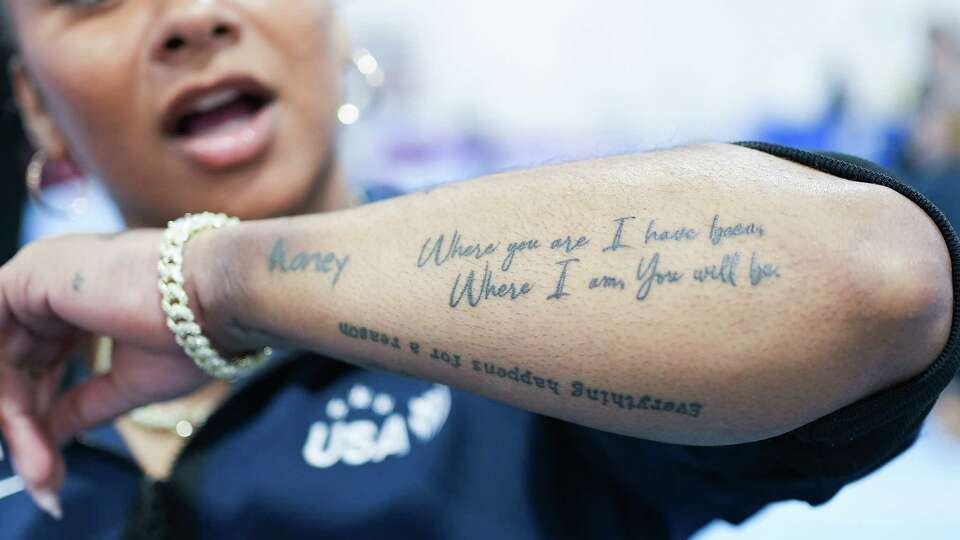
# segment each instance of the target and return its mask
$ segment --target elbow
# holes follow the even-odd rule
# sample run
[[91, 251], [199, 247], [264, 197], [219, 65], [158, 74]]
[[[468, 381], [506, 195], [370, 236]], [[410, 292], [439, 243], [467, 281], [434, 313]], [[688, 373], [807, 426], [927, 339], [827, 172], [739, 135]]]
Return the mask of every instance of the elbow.
[[953, 275], [950, 255], [940, 230], [928, 215], [913, 202], [887, 188], [880, 188], [883, 207], [875, 209], [875, 218], [862, 223], [863, 238], [855, 240], [848, 274], [854, 282], [857, 290], [855, 308], [850, 315], [857, 321], [863, 349], [871, 352], [865, 356], [870, 365], [864, 367], [872, 371], [871, 385], [877, 390], [908, 380], [924, 372], [939, 356], [947, 344], [952, 325], [953, 311]]
[[884, 360], [890, 369], [886, 373], [887, 377], [883, 382], [891, 384], [908, 380], [921, 374], [938, 358], [946, 346], [952, 326], [953, 312], [953, 289], [951, 272], [943, 270], [949, 267], [949, 256], [944, 266], [929, 260], [918, 261], [916, 272], [905, 276], [899, 275], [891, 277], [902, 290], [891, 302], [879, 307], [879, 321], [890, 325], [892, 341], [890, 351], [893, 356]]

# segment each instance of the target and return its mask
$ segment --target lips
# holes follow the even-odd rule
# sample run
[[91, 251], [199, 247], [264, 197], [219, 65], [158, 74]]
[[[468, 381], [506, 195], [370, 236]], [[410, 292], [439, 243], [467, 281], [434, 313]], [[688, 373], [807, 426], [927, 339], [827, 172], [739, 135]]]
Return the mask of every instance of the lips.
[[199, 166], [210, 169], [223, 169], [241, 166], [256, 160], [269, 148], [277, 133], [277, 105], [272, 91], [254, 79], [247, 77], [233, 77], [220, 80], [208, 85], [190, 87], [179, 93], [172, 101], [163, 117], [162, 127], [164, 134], [182, 155]]

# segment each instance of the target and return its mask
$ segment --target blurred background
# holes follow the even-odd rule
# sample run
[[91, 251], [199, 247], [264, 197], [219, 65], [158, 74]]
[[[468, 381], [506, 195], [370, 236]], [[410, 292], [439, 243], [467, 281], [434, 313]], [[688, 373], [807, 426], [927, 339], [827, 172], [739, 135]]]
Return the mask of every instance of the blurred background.
[[[388, 72], [384, 98], [375, 114], [347, 130], [343, 147], [356, 179], [388, 180], [412, 187], [499, 169], [620, 152], [673, 146], [692, 142], [761, 138], [795, 145], [844, 151], [897, 167], [904, 153], [926, 176], [956, 166], [960, 88], [960, 2], [921, 0], [813, 0], [794, 5], [758, 0], [735, 0], [722, 2], [634, 0], [587, 2], [572, 0], [484, 1], [419, 0], [415, 2], [341, 0], [340, 5], [355, 44], [372, 50]], [[924, 151], [911, 152], [912, 139], [923, 140]]]
[[[658, 0], [488, 0], [481, 2], [466, 0], [340, 0], [338, 4], [354, 46], [373, 53], [359, 56], [362, 70], [384, 74], [379, 94], [368, 108], [368, 94], [355, 98], [358, 108], [342, 110], [341, 151], [349, 177], [358, 185], [391, 186], [408, 190], [508, 169], [699, 142], [755, 139], [807, 148], [848, 152], [889, 167], [933, 199], [955, 223], [960, 223], [957, 184], [960, 180], [960, 0], [807, 0], [803, 2]], [[798, 502], [772, 506], [741, 528], [718, 523], [699, 534], [698, 539], [870, 538], [960, 539], [960, 389], [947, 391], [916, 446], [882, 471], [845, 489], [828, 506], [814, 510]], [[112, 230], [121, 224], [95, 184], [87, 196], [88, 209], [71, 218], [29, 205], [24, 216], [0, 215], [0, 237], [16, 235], [22, 240], [62, 231]], [[60, 172], [50, 196], [72, 201], [70, 171]], [[23, 165], [29, 153], [4, 143], [0, 158]], [[0, 183], [0, 197], [17, 197], [21, 175]], [[3, 125], [4, 141], [16, 140], [16, 126], [6, 114]], [[349, 98], [366, 91], [347, 75], [344, 84]]]
[[[357, 182], [394, 184], [406, 189], [512, 168], [699, 142], [751, 139], [851, 153], [893, 169], [930, 196], [960, 223], [955, 185], [960, 185], [960, 0], [808, 0], [804, 2], [617, 0], [586, 2], [579, 0], [419, 0], [412, 2], [345, 0], [339, 4], [354, 44], [374, 52], [386, 74], [382, 100], [367, 116], [344, 128], [342, 149], [350, 176]], [[743, 539], [960, 539], [960, 404], [955, 390], [930, 420], [917, 446], [874, 476], [848, 487], [824, 509], [791, 502], [771, 507], [741, 528], [719, 523], [700, 534], [698, 540]]]

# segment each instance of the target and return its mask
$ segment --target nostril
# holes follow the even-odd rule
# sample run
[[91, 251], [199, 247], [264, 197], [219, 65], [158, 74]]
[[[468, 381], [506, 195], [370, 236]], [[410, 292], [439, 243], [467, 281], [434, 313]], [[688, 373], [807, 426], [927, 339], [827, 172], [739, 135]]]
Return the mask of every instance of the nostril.
[[164, 49], [168, 51], [176, 51], [182, 48], [186, 45], [186, 40], [181, 36], [173, 36], [164, 41]]
[[185, 21], [168, 32], [162, 42], [162, 52], [168, 54], [183, 54], [186, 49], [191, 48], [202, 49], [219, 41], [229, 41], [238, 34], [238, 29], [229, 23], [210, 21]]

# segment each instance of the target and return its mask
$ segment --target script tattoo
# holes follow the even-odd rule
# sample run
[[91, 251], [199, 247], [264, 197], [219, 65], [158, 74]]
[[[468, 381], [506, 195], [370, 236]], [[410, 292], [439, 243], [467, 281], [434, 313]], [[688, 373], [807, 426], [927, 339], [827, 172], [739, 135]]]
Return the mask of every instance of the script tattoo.
[[268, 258], [268, 268], [271, 273], [277, 272], [282, 273], [305, 273], [332, 274], [332, 286], [336, 286], [350, 259], [349, 255], [341, 257], [331, 251], [326, 252], [320, 251], [313, 252], [307, 251], [298, 251], [288, 255], [285, 239], [280, 238], [275, 241]]
[[777, 278], [781, 277], [775, 264], [763, 263], [758, 261], [758, 255], [755, 251], [751, 256], [750, 277], [751, 285], [756, 286], [766, 279]]
[[469, 271], [461, 284], [462, 273], [457, 275], [450, 294], [449, 304], [451, 308], [455, 308], [461, 304], [465, 297], [469, 306], [476, 307], [483, 301], [492, 298], [515, 300], [531, 292], [532, 286], [527, 281], [519, 285], [514, 282], [503, 282], [498, 284], [494, 280], [494, 273], [489, 269], [489, 265], [485, 265], [479, 284], [476, 279], [476, 270]]
[[[391, 332], [369, 326], [338, 322], [339, 333], [351, 340], [363, 342], [362, 346], [371, 347], [370, 351], [377, 350], [391, 352], [402, 360], [418, 362], [422, 368], [455, 370], [468, 376], [478, 377], [496, 384], [505, 385], [557, 399], [571, 400], [578, 405], [587, 404], [628, 412], [639, 411], [645, 414], [669, 414], [697, 418], [702, 416], [704, 405], [696, 401], [643, 394], [635, 394], [592, 386], [581, 380], [565, 381], [544, 371], [529, 368], [515, 362], [505, 363], [489, 358], [481, 358], [425, 344], [425, 340], [409, 340]], [[391, 364], [385, 358], [376, 361], [364, 360], [361, 364], [369, 369], [383, 369], [405, 373], [400, 366]]]
[[658, 230], [655, 228], [656, 220], [651, 219], [648, 224], [644, 240], [645, 244], [658, 241], [662, 242], [667, 241], [672, 241], [695, 240], [698, 236], [697, 231], [686, 227], [682, 227], [674, 230]]
[[617, 227], [610, 245], [602, 249], [603, 252], [614, 251], [625, 248], [630, 248], [631, 246], [622, 243], [622, 236], [625, 222], [636, 219], [636, 216], [629, 216], [615, 219], [613, 223], [617, 223]]
[[547, 296], [547, 300], [558, 300], [565, 296], [570, 295], [564, 289], [567, 273], [568, 266], [572, 263], [580, 262], [580, 259], [576, 258], [569, 259], [557, 262], [556, 264], [561, 266], [561, 269], [559, 277], [557, 281], [555, 290], [551, 295]]
[[702, 283], [712, 280], [727, 284], [734, 287], [738, 284], [736, 282], [737, 271], [741, 255], [739, 252], [732, 254], [725, 254], [720, 264], [708, 265], [694, 270], [693, 276], [696, 281]]
[[505, 272], [510, 270], [516, 255], [525, 251], [535, 250], [539, 248], [540, 244], [538, 240], [533, 239], [516, 242], [509, 242], [507, 249], [507, 254], [501, 265], [501, 270]]
[[444, 233], [429, 239], [424, 242], [417, 260], [417, 267], [422, 268], [432, 262], [438, 267], [450, 260], [461, 258], [473, 258], [479, 260], [494, 253], [498, 249], [499, 244], [488, 244], [484, 246], [479, 243], [469, 244], [464, 244], [459, 231], [455, 229], [448, 243]]
[[[668, 288], [723, 286], [742, 290], [742, 284], [757, 287], [782, 277], [781, 269], [775, 262], [765, 260], [760, 250], [745, 251], [743, 245], [755, 244], [768, 235], [764, 225], [754, 221], [729, 219], [715, 213], [709, 221], [698, 224], [670, 222], [666, 219], [625, 216], [598, 224], [609, 237], [609, 244], [591, 249], [591, 237], [581, 233], [552, 236], [547, 230], [544, 236], [513, 239], [472, 238], [456, 229], [429, 237], [421, 245], [416, 261], [416, 268], [445, 268], [451, 265], [461, 267], [453, 277], [447, 306], [454, 309], [474, 309], [494, 300], [530, 302], [535, 298], [555, 301], [592, 291], [633, 291], [633, 299], [640, 303], [659, 296], [658, 290]], [[697, 245], [704, 258], [701, 262], [677, 266], [666, 251], [668, 245], [671, 253]], [[632, 264], [632, 268], [616, 267], [603, 272], [587, 274], [589, 265], [598, 258], [613, 265]], [[563, 257], [551, 260], [552, 271], [543, 267], [546, 247]], [[528, 294], [539, 286], [550, 292], [541, 296]], [[539, 282], [550, 278], [550, 283]]]
[[596, 289], [600, 288], [607, 289], [613, 289], [624, 290], [626, 286], [625, 282], [623, 279], [613, 276], [603, 275], [603, 276], [591, 278], [588, 285], [588, 289]]
[[736, 223], [732, 225], [722, 226], [719, 215], [715, 215], [711, 224], [709, 233], [710, 239], [713, 245], [718, 245], [726, 239], [741, 236], [754, 236], [761, 237], [765, 234], [763, 226], [755, 223]]
[[79, 292], [83, 286], [85, 280], [81, 273], [76, 272], [73, 277], [71, 285], [73, 290], [76, 292]]
[[590, 239], [585, 236], [581, 236], [574, 241], [570, 235], [568, 235], [564, 238], [558, 238], [552, 241], [549, 247], [554, 250], [562, 250], [567, 254], [568, 254], [578, 249], [584, 248], [590, 243]]
[[661, 271], [660, 266], [660, 253], [655, 253], [648, 262], [644, 259], [641, 260], [637, 268], [636, 276], [639, 283], [639, 288], [636, 294], [636, 300], [641, 301], [646, 300], [655, 284], [656, 285], [671, 284], [680, 282], [685, 277], [683, 273], [669, 270]]

